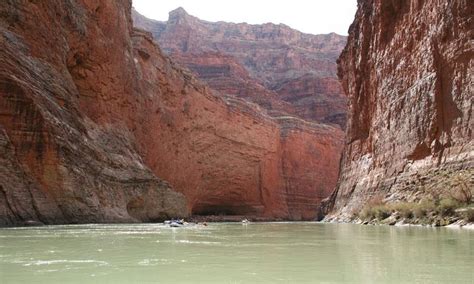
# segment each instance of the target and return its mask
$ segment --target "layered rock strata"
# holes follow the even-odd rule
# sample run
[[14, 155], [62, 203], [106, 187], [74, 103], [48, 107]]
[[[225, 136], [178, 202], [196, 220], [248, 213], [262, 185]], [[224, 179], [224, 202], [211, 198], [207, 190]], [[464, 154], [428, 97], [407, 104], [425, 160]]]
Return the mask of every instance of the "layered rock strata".
[[[455, 192], [461, 184], [472, 190], [474, 186], [474, 141], [473, 137], [474, 49], [472, 42], [474, 35], [473, 23], [474, 2], [461, 0], [451, 1], [401, 1], [359, 0], [356, 18], [350, 29], [348, 43], [340, 57], [338, 71], [343, 87], [349, 98], [349, 115], [345, 147], [338, 186], [332, 197], [332, 207], [331, 219], [348, 220], [373, 198], [380, 198], [388, 202], [401, 201], [417, 201], [430, 195]], [[452, 182], [462, 178], [463, 182]]]
[[236, 95], [256, 103], [268, 110], [270, 115], [277, 116], [287, 114], [308, 120], [345, 126], [346, 100], [336, 76], [336, 60], [345, 44], [346, 37], [335, 34], [319, 35], [304, 34], [284, 25], [265, 24], [261, 25], [237, 24], [221, 22], [214, 23], [201, 20], [186, 13], [185, 9], [179, 8], [170, 12], [168, 21], [164, 22], [147, 19], [133, 10], [134, 25], [151, 32], [162, 48], [174, 59], [191, 70], [201, 79], [207, 82], [210, 87], [224, 94]]
[[[144, 34], [133, 37], [139, 53], [138, 62], [141, 66], [142, 73], [140, 79], [144, 84], [144, 94], [150, 98], [146, 105], [155, 112], [142, 123], [147, 132], [140, 140], [145, 150], [143, 154], [146, 162], [159, 176], [164, 178], [187, 197], [190, 212], [199, 215], [246, 215], [295, 220], [316, 218], [320, 201], [329, 194], [337, 178], [339, 153], [341, 146], [342, 132], [336, 128], [322, 124], [310, 123], [290, 117], [282, 117], [278, 121], [268, 116], [259, 106], [238, 98], [216, 95], [184, 71], [172, 65], [168, 59], [161, 55], [151, 39]], [[157, 90], [156, 82], [162, 82]], [[298, 143], [288, 143], [289, 139]]]
[[51, 224], [63, 223], [156, 221], [190, 214], [241, 214], [286, 219], [316, 219], [320, 200], [329, 194], [337, 179], [339, 153], [341, 148], [342, 132], [335, 127], [282, 117], [275, 121], [258, 106], [238, 98], [218, 96], [163, 54], [148, 33], [132, 28], [130, 1], [98, 1], [78, 0], [62, 2], [1, 2], [0, 7], [0, 154], [0, 225], [13, 225], [36, 221]]
[[121, 222], [154, 221], [172, 217], [186, 216], [186, 202], [183, 195], [171, 189], [167, 183], [156, 177], [144, 163], [137, 150], [133, 127], [137, 124], [132, 121], [133, 107], [138, 108], [140, 95], [136, 81], [137, 69], [134, 62], [130, 34], [132, 29], [129, 13], [130, 3], [126, 1], [91, 3], [94, 1], [44, 2], [16, 2], [3, 2], [0, 6], [1, 55], [0, 60], [0, 139], [1, 143], [0, 190], [0, 225], [13, 225], [27, 222], [58, 223]]

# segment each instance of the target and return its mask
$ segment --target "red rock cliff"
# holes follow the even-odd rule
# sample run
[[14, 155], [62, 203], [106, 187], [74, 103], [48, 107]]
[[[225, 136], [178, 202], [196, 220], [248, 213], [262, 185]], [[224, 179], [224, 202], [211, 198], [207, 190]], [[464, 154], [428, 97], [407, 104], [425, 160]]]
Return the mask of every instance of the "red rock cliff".
[[137, 150], [137, 141], [133, 132], [139, 121], [135, 115], [139, 111], [141, 97], [137, 80], [138, 71], [133, 60], [131, 35], [130, 3], [126, 1], [1, 1], [0, 9], [0, 225], [21, 224], [28, 221], [39, 221], [45, 223], [125, 222], [154, 221], [187, 214], [184, 196], [172, 190], [168, 184], [156, 177], [143, 161]]
[[[131, 1], [97, 1], [80, 0], [64, 2], [1, 2], [0, 7], [1, 56], [0, 83], [0, 221], [1, 225], [20, 224], [28, 220], [57, 223], [152, 221], [189, 214], [243, 214], [286, 219], [311, 219], [316, 218], [320, 200], [329, 194], [336, 181], [342, 133], [335, 127], [283, 117], [276, 120], [266, 115], [260, 107], [239, 99], [217, 97], [191, 75], [174, 64], [152, 41], [150, 34], [132, 29], [130, 13]], [[166, 179], [178, 193], [160, 178]]]
[[[336, 76], [336, 60], [345, 43], [346, 37], [335, 34], [319, 35], [304, 34], [284, 25], [265, 24], [260, 25], [237, 24], [221, 22], [214, 23], [201, 20], [186, 13], [185, 9], [179, 8], [170, 12], [168, 22], [161, 22], [148, 19], [134, 11], [133, 16], [135, 25], [151, 32], [164, 50], [174, 59], [194, 72], [212, 88], [224, 94], [238, 95], [262, 106], [273, 116], [288, 114], [312, 121], [345, 125], [346, 100]], [[232, 71], [238, 69], [247, 70], [246, 74]], [[330, 89], [323, 88], [326, 85], [333, 85]], [[318, 88], [310, 82], [317, 81]]]
[[349, 116], [346, 141], [338, 187], [332, 198], [334, 209], [331, 217], [347, 220], [374, 196], [380, 196], [389, 202], [399, 200], [417, 201], [427, 194], [437, 194], [444, 189], [455, 191], [457, 186], [449, 181], [462, 176], [467, 177], [464, 183], [474, 189], [474, 144], [473, 135], [474, 119], [472, 115], [473, 107], [473, 69], [474, 2], [461, 0], [449, 1], [406, 1], [360, 0], [355, 20], [351, 27], [348, 42], [339, 60], [339, 72], [345, 92], [349, 95]]
[[152, 111], [142, 125], [146, 132], [140, 139], [146, 163], [161, 177], [165, 178], [179, 191], [184, 193], [188, 200], [188, 208], [194, 214], [252, 215], [272, 218], [295, 219], [315, 219], [321, 198], [328, 195], [337, 178], [341, 133], [337, 128], [321, 124], [309, 123], [293, 118], [280, 118], [281, 122], [270, 117], [258, 106], [236, 98], [216, 96], [187, 73], [173, 65], [167, 58], [163, 56], [146, 34], [137, 34], [134, 39], [138, 52], [137, 59], [142, 71], [140, 78], [145, 87], [143, 93], [148, 98], [146, 105]]

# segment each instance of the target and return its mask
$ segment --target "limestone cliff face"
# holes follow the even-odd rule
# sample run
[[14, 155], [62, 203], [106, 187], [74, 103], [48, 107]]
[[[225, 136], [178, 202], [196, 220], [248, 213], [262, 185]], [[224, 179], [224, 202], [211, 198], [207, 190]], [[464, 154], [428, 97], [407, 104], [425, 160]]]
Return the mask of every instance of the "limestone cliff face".
[[21, 224], [29, 220], [50, 223], [119, 222], [153, 221], [190, 214], [241, 214], [284, 219], [316, 219], [320, 200], [327, 196], [336, 182], [342, 133], [338, 128], [316, 123], [309, 123], [293, 118], [271, 118], [258, 106], [234, 97], [219, 97], [164, 55], [148, 33], [131, 28], [130, 1], [100, 1], [79, 0], [62, 2], [35, 1], [25, 2], [7, 1], [0, 4], [0, 207], [0, 225]]
[[[339, 124], [343, 129], [345, 124], [346, 100], [336, 76], [336, 60], [346, 41], [346, 37], [335, 34], [319, 35], [304, 34], [284, 25], [265, 24], [260, 25], [237, 24], [221, 22], [213, 23], [201, 20], [186, 13], [185, 9], [179, 8], [170, 12], [168, 22], [161, 22], [148, 19], [133, 11], [134, 25], [151, 32], [160, 45], [171, 57], [197, 74], [199, 78], [207, 82], [211, 87], [225, 94], [236, 94], [262, 106], [275, 116], [285, 113], [305, 119], [319, 122]], [[217, 84], [226, 72], [237, 68], [246, 70], [247, 74], [233, 72], [230, 76], [234, 82], [239, 80], [242, 84]], [[319, 85], [329, 84], [338, 85], [330, 91], [324, 88], [314, 88], [310, 81], [320, 81]], [[221, 64], [216, 65], [216, 60], [220, 57]], [[203, 58], [197, 63], [194, 58]]]
[[339, 72], [345, 92], [349, 95], [349, 116], [346, 141], [338, 187], [332, 198], [334, 205], [332, 216], [345, 221], [368, 200], [378, 195], [387, 201], [404, 200], [418, 200], [428, 193], [428, 189], [434, 190], [449, 186], [449, 180], [462, 173], [471, 176], [465, 182], [473, 189], [474, 144], [473, 133], [474, 53], [473, 40], [474, 2], [461, 0], [449, 1], [400, 1], [360, 0], [355, 20], [351, 27], [348, 42], [339, 60]]

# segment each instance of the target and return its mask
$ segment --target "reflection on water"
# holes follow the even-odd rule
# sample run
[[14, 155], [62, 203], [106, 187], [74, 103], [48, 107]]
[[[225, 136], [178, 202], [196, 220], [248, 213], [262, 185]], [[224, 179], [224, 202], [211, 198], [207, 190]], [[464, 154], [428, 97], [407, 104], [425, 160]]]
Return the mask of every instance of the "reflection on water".
[[173, 283], [403, 283], [474, 283], [474, 232], [465, 230], [441, 228], [366, 226], [347, 224], [295, 223], [252, 223], [248, 225], [221, 223], [205, 227], [171, 228], [155, 224], [111, 225], [79, 225], [0, 229], [0, 283], [132, 283], [148, 282]]

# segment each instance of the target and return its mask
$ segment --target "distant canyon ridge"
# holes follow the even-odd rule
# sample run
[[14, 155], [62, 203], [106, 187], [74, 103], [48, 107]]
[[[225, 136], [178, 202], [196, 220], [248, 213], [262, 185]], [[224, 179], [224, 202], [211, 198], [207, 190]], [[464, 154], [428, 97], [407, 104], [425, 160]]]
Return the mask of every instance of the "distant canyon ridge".
[[170, 12], [168, 21], [162, 22], [149, 19], [132, 10], [134, 25], [151, 32], [160, 46], [172, 59], [191, 70], [195, 75], [221, 94], [235, 96], [258, 104], [272, 116], [291, 115], [305, 120], [339, 125], [344, 130], [346, 119], [347, 99], [343, 92], [336, 73], [336, 61], [346, 42], [346, 37], [334, 33], [321, 35], [304, 34], [283, 24], [276, 25], [271, 23], [260, 25], [252, 25], [244, 23], [208, 22], [189, 15], [182, 7]]

